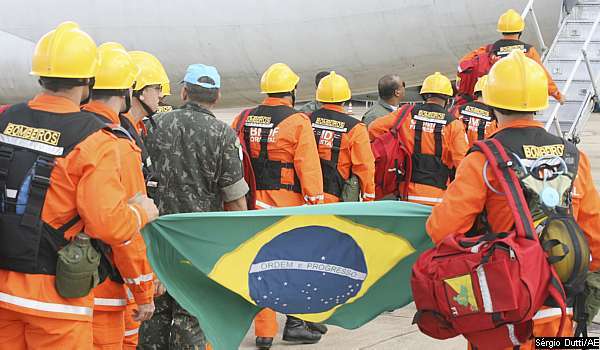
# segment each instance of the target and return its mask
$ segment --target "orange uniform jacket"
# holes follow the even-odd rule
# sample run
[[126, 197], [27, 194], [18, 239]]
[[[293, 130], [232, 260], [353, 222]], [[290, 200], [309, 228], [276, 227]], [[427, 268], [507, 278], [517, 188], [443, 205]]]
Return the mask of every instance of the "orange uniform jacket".
[[[137, 304], [149, 304], [153, 299], [153, 273], [146, 256], [146, 246], [140, 233], [136, 233], [131, 240], [116, 246], [111, 246], [115, 265], [119, 270], [124, 281], [132, 292]], [[121, 181], [126, 190], [128, 197], [133, 197], [138, 193], [147, 194], [141, 167], [141, 151], [135, 144], [133, 140], [119, 138], [117, 142], [120, 157]], [[126, 286], [108, 279], [95, 289], [95, 309], [106, 311], [117, 309], [125, 309], [127, 303]], [[94, 101], [83, 107], [85, 111], [92, 112], [110, 120], [114, 125], [119, 125], [119, 116], [101, 102]]]
[[[55, 167], [51, 175], [51, 184], [46, 196], [42, 213], [42, 220], [55, 228], [60, 227], [78, 214], [82, 220], [64, 234], [66, 239], [71, 239], [85, 227], [85, 233], [115, 247], [130, 240], [148, 221], [145, 211], [139, 205], [129, 205], [127, 192], [121, 183], [119, 166], [120, 159], [115, 136], [105, 130], [100, 130], [89, 136], [75, 147], [66, 157], [57, 159]], [[0, 307], [31, 315], [54, 318], [91, 321], [93, 312], [93, 293], [81, 298], [62, 298], [55, 289], [55, 275], [29, 274], [5, 270], [0, 270]], [[79, 112], [79, 106], [67, 99], [62, 97], [40, 94], [28, 102], [29, 108], [55, 113], [58, 119], [62, 113]]]
[[[489, 121], [483, 120], [485, 119], [475, 118], [467, 115], [465, 116], [461, 115], [461, 110], [467, 108], [468, 106], [472, 106], [477, 108], [479, 104], [485, 106], [482, 102], [477, 101], [473, 101], [452, 110], [453, 115], [458, 119], [462, 121], [464, 126], [468, 141], [468, 148], [471, 148], [475, 142], [479, 140], [479, 129], [484, 122], [485, 124], [484, 134], [483, 137], [488, 138], [495, 133], [498, 128], [496, 119]], [[493, 111], [490, 107], [486, 107], [491, 110], [490, 115]], [[483, 112], [485, 113], [487, 110], [486, 108]]]
[[[467, 140], [462, 122], [454, 118], [453, 120], [444, 126], [442, 130], [442, 162], [449, 168], [457, 168], [460, 163], [463, 159], [468, 149]], [[428, 205], [435, 205], [440, 203], [444, 190], [433, 186], [411, 182], [408, 187], [408, 201]], [[379, 118], [370, 124], [368, 128], [369, 136], [372, 141], [377, 137], [389, 131], [394, 125], [402, 110], [402, 108], [383, 117]], [[415, 127], [416, 121], [413, 116], [411, 117], [407, 115], [400, 128], [400, 134], [406, 142], [406, 147], [410, 153], [414, 153]], [[433, 155], [435, 152], [435, 143], [433, 129], [427, 127], [426, 122], [422, 135], [422, 146], [421, 153]]]
[[[375, 173], [374, 157], [371, 150], [368, 132], [364, 123], [359, 123], [346, 133], [342, 134], [339, 157], [337, 168], [340, 174], [344, 179], [348, 179], [351, 173], [357, 176], [360, 180], [362, 196], [364, 201], [373, 201], [375, 196], [374, 172]], [[322, 134], [318, 144], [318, 149], [320, 158], [326, 160], [330, 160], [332, 147], [331, 142], [327, 142], [326, 135]], [[344, 107], [332, 104], [324, 104], [321, 108], [333, 111], [344, 113]], [[340, 202], [339, 198], [329, 193], [325, 193], [325, 203], [329, 203]]]
[[[558, 88], [551, 75], [544, 66], [540, 56], [535, 47], [531, 46], [525, 53], [526, 56], [536, 61], [543, 67], [547, 77], [548, 81], [548, 94], [557, 100], [559, 100], [562, 96]], [[474, 57], [482, 51], [486, 47], [484, 46], [480, 48], [469, 53], [462, 57], [460, 61], [468, 60]]]
[[[274, 207], [284, 207], [322, 203], [324, 199], [323, 190], [323, 182], [318, 152], [310, 121], [305, 114], [299, 112], [289, 116], [276, 127], [272, 131], [267, 148], [270, 160], [294, 164], [294, 169], [300, 181], [302, 194], [285, 189], [273, 190], [257, 190], [257, 207], [263, 209]], [[262, 105], [269, 106], [284, 106], [293, 107], [286, 99], [268, 97], [263, 101]], [[281, 183], [294, 185], [294, 171], [284, 168], [281, 172]], [[257, 157], [260, 151], [260, 142], [250, 142], [251, 157]], [[239, 119], [239, 114], [234, 120], [232, 125], [235, 130]]]
[[[480, 152], [473, 152], [466, 157], [457, 171], [455, 181], [451, 183], [444, 196], [443, 202], [434, 208], [426, 226], [428, 233], [434, 242], [438, 242], [448, 235], [465, 233], [472, 227], [477, 217], [485, 209], [494, 215], [488, 215], [488, 222], [493, 232], [507, 232], [514, 226], [513, 216], [504, 196], [495, 193], [486, 186], [482, 175], [486, 157]], [[600, 203], [600, 199], [592, 178], [589, 159], [584, 153], [580, 152], [578, 173], [574, 182], [573, 195], [573, 203], [574, 217], [587, 237], [593, 259], [590, 266], [592, 272], [600, 267]], [[558, 329], [560, 311], [555, 309], [544, 309], [539, 312], [534, 319], [534, 335], [555, 336]], [[541, 123], [534, 121], [518, 120], [501, 126], [499, 131], [509, 128], [544, 127]], [[487, 169], [487, 175], [491, 186], [496, 189], [502, 188], [491, 169]], [[521, 349], [534, 349], [533, 345], [528, 344]]]

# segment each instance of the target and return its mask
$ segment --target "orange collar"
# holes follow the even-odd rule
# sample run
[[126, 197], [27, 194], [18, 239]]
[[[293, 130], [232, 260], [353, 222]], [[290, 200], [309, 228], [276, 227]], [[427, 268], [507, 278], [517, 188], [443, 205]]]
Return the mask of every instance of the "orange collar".
[[514, 120], [508, 121], [499, 125], [499, 128], [491, 135], [494, 135], [503, 130], [508, 129], [515, 128], [519, 128], [536, 127], [543, 128], [544, 124], [541, 122], [534, 120], [520, 119], [516, 119]]
[[289, 107], [293, 107], [291, 103], [287, 99], [283, 98], [282, 98], [269, 97], [265, 98], [261, 104], [262, 105], [271, 106], [275, 106], [284, 105]]
[[342, 105], [328, 104], [324, 104], [323, 103], [322, 108], [325, 109], [338, 112], [345, 113], [344, 107]]
[[44, 93], [40, 93], [27, 103], [31, 109], [44, 111], [53, 113], [62, 114], [79, 112], [81, 107], [67, 98], [58, 96], [51, 95]]
[[124, 114], [121, 115], [125, 116], [134, 127], [139, 135], [147, 135], [147, 129], [142, 119], [136, 125], [132, 112], [128, 112]]
[[120, 122], [118, 114], [111, 109], [103, 102], [94, 100], [87, 104], [82, 107], [83, 110], [97, 114], [102, 116], [108, 119], [113, 123], [120, 126]]

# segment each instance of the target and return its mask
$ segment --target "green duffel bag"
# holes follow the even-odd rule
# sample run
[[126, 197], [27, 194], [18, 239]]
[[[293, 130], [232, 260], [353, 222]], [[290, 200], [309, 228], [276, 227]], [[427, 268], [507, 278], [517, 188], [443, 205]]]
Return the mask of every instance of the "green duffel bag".
[[58, 251], [58, 255], [55, 284], [57, 290], [60, 295], [66, 298], [77, 298], [86, 296], [99, 284], [99, 275], [98, 270], [100, 263], [101, 255], [92, 245], [90, 237], [85, 234], [81, 233], [64, 247]]

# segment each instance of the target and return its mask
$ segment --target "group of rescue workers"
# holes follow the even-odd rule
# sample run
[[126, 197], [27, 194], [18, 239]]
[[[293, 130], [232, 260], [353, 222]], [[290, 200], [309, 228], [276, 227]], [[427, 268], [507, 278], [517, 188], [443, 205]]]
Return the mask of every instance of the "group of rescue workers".
[[[32, 74], [38, 76], [42, 92], [28, 102], [3, 107], [0, 122], [0, 349], [195, 349], [208, 346], [197, 321], [171, 298], [151, 270], [140, 230], [159, 215], [180, 212], [261, 209], [351, 201], [402, 200], [433, 206], [426, 230], [435, 243], [448, 236], [471, 232], [486, 211], [486, 225], [494, 232], [507, 232], [516, 224], [498, 180], [481, 153], [468, 151], [479, 139], [496, 138], [528, 166], [542, 156], [574, 157], [565, 151], [567, 141], [547, 133], [533, 115], [546, 107], [549, 94], [563, 104], [564, 99], [543, 67], [534, 48], [518, 40], [525, 26], [520, 15], [511, 9], [500, 17], [497, 28], [504, 38], [462, 58], [456, 95], [450, 79], [437, 72], [424, 79], [420, 93], [425, 103], [400, 105], [406, 87], [397, 75], [385, 75], [378, 84], [380, 99], [365, 115], [362, 122], [345, 112], [344, 105], [352, 96], [347, 79], [333, 71], [316, 75], [316, 100], [304, 106], [302, 111], [294, 109], [299, 76], [282, 62], [271, 65], [262, 76], [259, 89], [267, 96], [258, 106], [241, 112], [230, 127], [215, 118], [210, 110], [220, 97], [221, 78], [214, 67], [197, 64], [188, 67], [180, 95], [185, 104], [180, 108], [159, 110], [162, 97], [170, 94], [168, 76], [158, 59], [145, 51], [129, 51], [113, 41], [97, 47], [92, 38], [71, 21], [62, 24], [39, 39], [32, 60]], [[589, 269], [595, 272], [600, 262], [600, 199], [592, 181], [589, 158], [580, 151], [568, 195], [570, 210], [587, 239], [592, 258]], [[288, 316], [282, 338], [290, 342], [317, 343], [328, 327]], [[256, 347], [269, 350], [277, 331], [276, 312], [264, 308], [255, 319]], [[533, 336], [555, 336], [560, 322], [560, 310], [546, 306], [534, 316]], [[137, 343], [141, 321], [147, 335]], [[519, 348], [534, 349], [530, 339]], [[573, 334], [572, 326], [564, 328], [563, 335]]]

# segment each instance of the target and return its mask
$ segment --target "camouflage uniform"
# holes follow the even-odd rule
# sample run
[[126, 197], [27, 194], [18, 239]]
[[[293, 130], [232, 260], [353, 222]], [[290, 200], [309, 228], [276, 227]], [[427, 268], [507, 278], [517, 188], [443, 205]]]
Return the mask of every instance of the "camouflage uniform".
[[[248, 192], [248, 186], [244, 180], [241, 159], [240, 144], [233, 130], [226, 124], [216, 119], [210, 111], [194, 103], [187, 103], [179, 109], [157, 115], [155, 128], [151, 129], [146, 140], [146, 145], [153, 161], [159, 186], [155, 200], [161, 214], [216, 211], [223, 210], [223, 202], [229, 202], [243, 197]], [[204, 335], [196, 319], [179, 305], [171, 296], [167, 293], [155, 300], [156, 310], [152, 319], [143, 323], [140, 329], [140, 344], [137, 349], [159, 350], [164, 349], [204, 349], [206, 342]]]
[[302, 107], [298, 110], [306, 114], [310, 114], [322, 108], [322, 103], [315, 100], [312, 101], [307, 103], [302, 106]]
[[395, 109], [384, 101], [379, 99], [375, 104], [366, 111], [362, 118], [362, 122], [368, 126], [372, 122], [378, 118], [386, 115], [394, 111]]

